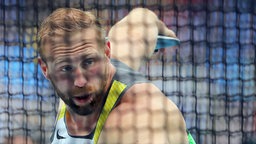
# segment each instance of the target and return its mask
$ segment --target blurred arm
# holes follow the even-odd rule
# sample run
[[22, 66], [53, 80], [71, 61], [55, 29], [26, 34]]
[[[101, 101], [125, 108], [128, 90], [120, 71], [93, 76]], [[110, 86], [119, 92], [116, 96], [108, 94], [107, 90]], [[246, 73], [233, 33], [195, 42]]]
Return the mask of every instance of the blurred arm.
[[160, 20], [158, 18], [156, 14], [148, 9], [142, 8], [137, 8], [132, 10], [128, 15], [118, 22], [110, 29], [108, 37], [111, 44], [111, 57], [119, 60], [136, 70], [140, 67], [142, 61], [146, 59], [151, 57], [154, 51], [156, 44], [157, 37], [159, 34], [172, 37], [176, 37], [174, 32], [172, 30], [168, 29], [166, 25]]
[[175, 104], [164, 95], [157, 87], [152, 84], [146, 83], [138, 84], [131, 87], [126, 93], [122, 99], [123, 103], [117, 106], [110, 114], [104, 126], [99, 142], [99, 144], [110, 143], [117, 143], [124, 144], [128, 143], [139, 144], [186, 144], [188, 143], [187, 139], [186, 126], [185, 122], [181, 113]]

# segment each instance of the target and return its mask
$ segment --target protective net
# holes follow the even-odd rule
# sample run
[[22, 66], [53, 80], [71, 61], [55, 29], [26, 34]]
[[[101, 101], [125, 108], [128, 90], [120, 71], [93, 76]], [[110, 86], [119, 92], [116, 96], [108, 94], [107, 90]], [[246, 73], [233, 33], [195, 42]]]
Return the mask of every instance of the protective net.
[[42, 0], [38, 1], [28, 0], [0, 0], [0, 107], [0, 143], [4, 143], [4, 139], [9, 139], [13, 136], [19, 135], [32, 138], [35, 143], [48, 143], [53, 127], [57, 112], [58, 100], [54, 94], [54, 90], [43, 76], [36, 62], [37, 54], [37, 42], [36, 35], [41, 21], [54, 10], [60, 7], [73, 7], [92, 11], [98, 16], [105, 21], [106, 30], [117, 21], [124, 17], [132, 8], [139, 6], [151, 9], [166, 23], [168, 27], [174, 30], [181, 41], [179, 48], [175, 50], [167, 48], [165, 52], [157, 52], [149, 63], [140, 69], [154, 83], [172, 100], [176, 103], [182, 112], [189, 130], [197, 143], [214, 144], [226, 143], [230, 144], [255, 143], [256, 123], [255, 111], [256, 105], [256, 47], [256, 4], [254, 0], [137, 0], [64, 0]]

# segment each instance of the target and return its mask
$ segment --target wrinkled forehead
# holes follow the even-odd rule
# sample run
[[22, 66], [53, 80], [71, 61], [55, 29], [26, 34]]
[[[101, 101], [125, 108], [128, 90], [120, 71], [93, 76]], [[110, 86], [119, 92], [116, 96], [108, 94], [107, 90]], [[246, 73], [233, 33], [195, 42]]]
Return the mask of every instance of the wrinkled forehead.
[[84, 30], [72, 32], [60, 32], [45, 36], [42, 40], [40, 46], [42, 50], [42, 55], [43, 53], [44, 57], [50, 56], [53, 49], [62, 47], [68, 50], [76, 46], [82, 45], [88, 43], [98, 46], [99, 40], [100, 42], [100, 37], [95, 29], [86, 29]]

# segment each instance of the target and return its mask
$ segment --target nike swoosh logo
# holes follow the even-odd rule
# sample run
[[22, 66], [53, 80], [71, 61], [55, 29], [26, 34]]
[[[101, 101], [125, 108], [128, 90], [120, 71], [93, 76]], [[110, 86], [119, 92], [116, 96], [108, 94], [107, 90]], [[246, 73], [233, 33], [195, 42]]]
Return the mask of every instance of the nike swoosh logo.
[[64, 139], [66, 138], [60, 135], [59, 134], [59, 130], [57, 130], [57, 139]]

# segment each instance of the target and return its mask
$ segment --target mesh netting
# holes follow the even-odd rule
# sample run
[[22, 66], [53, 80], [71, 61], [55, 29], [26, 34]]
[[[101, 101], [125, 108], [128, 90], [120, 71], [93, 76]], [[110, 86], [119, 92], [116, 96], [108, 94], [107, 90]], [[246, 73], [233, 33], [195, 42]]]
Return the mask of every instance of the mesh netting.
[[47, 80], [43, 77], [36, 61], [37, 55], [36, 51], [37, 47], [36, 35], [41, 21], [54, 10], [60, 7], [73, 7], [92, 11], [98, 16], [105, 21], [106, 30], [117, 21], [124, 17], [132, 8], [139, 6], [151, 9], [166, 23], [168, 27], [174, 30], [182, 43], [177, 50], [167, 49], [165, 53], [157, 52], [149, 63], [139, 70], [146, 73], [148, 78], [160, 88], [170, 99], [174, 101], [183, 113], [187, 126], [197, 143], [214, 143], [218, 144], [222, 143], [237, 144], [244, 142], [253, 143], [256, 130], [255, 110], [256, 106], [256, 59], [256, 29], [256, 4], [254, 0], [170, 0], [96, 0], [43, 0], [39, 1], [27, 0], [0, 0], [0, 107], [0, 144], [6, 139], [16, 135], [30, 136], [36, 143], [49, 143], [49, 138], [53, 129], [59, 99], [54, 95], [54, 91]]

